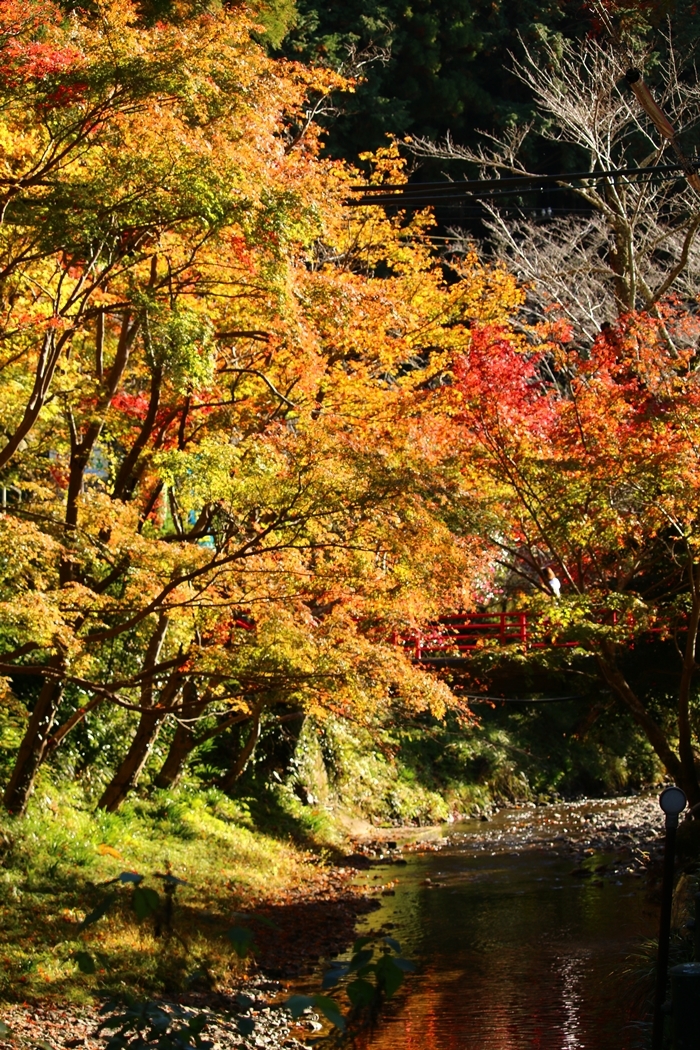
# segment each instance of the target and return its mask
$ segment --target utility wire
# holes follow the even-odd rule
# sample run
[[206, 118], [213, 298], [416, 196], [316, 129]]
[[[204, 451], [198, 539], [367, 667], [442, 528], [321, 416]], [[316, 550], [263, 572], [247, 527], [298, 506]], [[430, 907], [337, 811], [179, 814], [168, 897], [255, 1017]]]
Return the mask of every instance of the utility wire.
[[484, 702], [489, 703], [493, 702], [504, 703], [550, 703], [567, 701], [581, 699], [583, 694], [577, 694], [555, 697], [533, 698], [508, 698], [482, 695], [478, 694], [462, 694], [463, 697], [471, 703], [475, 703]]
[[[347, 199], [345, 203], [351, 206], [378, 206], [421, 207], [455, 200], [480, 200], [538, 192], [546, 188], [549, 192], [566, 191], [572, 181], [599, 181], [616, 178], [642, 177], [645, 181], [670, 181], [684, 176], [688, 177], [687, 164], [696, 172], [690, 161], [685, 164], [660, 165], [649, 167], [630, 167], [599, 171], [577, 172], [542, 175], [527, 175], [495, 179], [464, 180], [460, 182], [448, 181], [408, 184], [363, 185], [351, 187], [352, 192], [363, 195]], [[700, 181], [695, 172], [694, 179]]]

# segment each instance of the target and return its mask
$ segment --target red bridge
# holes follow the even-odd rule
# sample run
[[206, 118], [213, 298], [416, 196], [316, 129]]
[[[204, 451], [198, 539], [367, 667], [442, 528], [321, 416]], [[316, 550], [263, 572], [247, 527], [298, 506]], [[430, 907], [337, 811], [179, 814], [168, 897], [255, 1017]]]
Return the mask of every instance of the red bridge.
[[[415, 659], [422, 662], [445, 663], [464, 658], [486, 642], [495, 642], [499, 644], [517, 643], [527, 648], [575, 647], [576, 641], [559, 642], [542, 639], [541, 632], [533, 629], [541, 624], [541, 619], [527, 612], [471, 612], [443, 617], [426, 632], [407, 643], [413, 647]], [[537, 640], [529, 640], [536, 633]]]
[[[576, 640], [556, 641], [546, 635], [547, 621], [531, 612], [472, 612], [443, 617], [422, 634], [406, 640], [405, 644], [413, 648], [415, 660], [443, 665], [462, 660], [486, 642], [495, 642], [500, 645], [515, 643], [529, 649], [560, 648], [572, 648], [579, 644]], [[620, 614], [615, 611], [607, 611], [598, 622], [615, 625], [621, 622]], [[632, 644], [635, 632], [635, 622], [632, 614], [622, 615], [622, 622], [627, 622], [630, 628], [629, 639]], [[658, 621], [655, 626], [647, 627], [644, 635], [659, 635], [666, 629]]]

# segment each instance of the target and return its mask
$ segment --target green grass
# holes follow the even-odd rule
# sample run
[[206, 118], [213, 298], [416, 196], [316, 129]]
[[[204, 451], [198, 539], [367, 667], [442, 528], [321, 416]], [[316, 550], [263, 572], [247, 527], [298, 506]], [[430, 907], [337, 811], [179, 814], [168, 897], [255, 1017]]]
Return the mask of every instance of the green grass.
[[[45, 781], [22, 821], [7, 817], [0, 820], [2, 855], [0, 871], [0, 995], [4, 1000], [50, 998], [87, 1000], [97, 993], [155, 994], [187, 987], [189, 977], [209, 985], [225, 984], [245, 967], [236, 957], [223, 933], [236, 922], [233, 913], [253, 907], [261, 900], [314, 880], [319, 874], [307, 850], [286, 837], [255, 828], [249, 807], [214, 790], [182, 789], [174, 793], [128, 802], [117, 815], [98, 812], [76, 787], [53, 788]], [[163, 882], [156, 874], [170, 872], [187, 883], [176, 889], [171, 933], [165, 928], [158, 937], [153, 915], [139, 920], [132, 907], [133, 884], [104, 885], [127, 870], [144, 875], [143, 886], [155, 889], [164, 902]], [[83, 930], [79, 927], [85, 917], [112, 893], [116, 899], [106, 915]], [[95, 974], [81, 974], [76, 961], [77, 952], [88, 952], [96, 963]], [[294, 829], [294, 817], [287, 815], [288, 829]], [[308, 837], [308, 829], [301, 828], [300, 838]]]

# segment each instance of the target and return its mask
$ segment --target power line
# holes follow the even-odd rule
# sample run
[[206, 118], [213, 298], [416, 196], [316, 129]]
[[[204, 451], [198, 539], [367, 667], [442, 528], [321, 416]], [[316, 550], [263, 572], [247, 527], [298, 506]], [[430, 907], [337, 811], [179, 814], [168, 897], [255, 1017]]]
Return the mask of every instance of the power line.
[[478, 200], [536, 192], [546, 189], [550, 192], [565, 191], [570, 188], [567, 184], [576, 181], [601, 181], [605, 179], [628, 177], [643, 178], [647, 181], [659, 179], [669, 181], [686, 174], [684, 166], [679, 164], [645, 167], [631, 167], [597, 171], [574, 172], [544, 175], [510, 176], [506, 178], [431, 182], [412, 184], [360, 185], [351, 187], [351, 191], [358, 196], [347, 199], [346, 204], [357, 207], [364, 206], [375, 206], [424, 207], [430, 205], [471, 199]]
[[554, 697], [513, 698], [488, 696], [477, 694], [461, 694], [471, 703], [487, 702], [510, 703], [550, 703], [567, 701], [581, 699], [583, 694], [577, 694]]

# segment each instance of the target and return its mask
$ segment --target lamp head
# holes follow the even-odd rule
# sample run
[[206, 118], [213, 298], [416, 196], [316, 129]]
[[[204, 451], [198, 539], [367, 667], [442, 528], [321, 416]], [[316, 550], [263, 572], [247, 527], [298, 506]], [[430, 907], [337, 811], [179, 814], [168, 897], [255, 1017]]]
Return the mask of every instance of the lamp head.
[[659, 799], [659, 803], [661, 808], [667, 817], [676, 818], [677, 822], [678, 815], [685, 809], [687, 800], [684, 792], [676, 786], [669, 786], [662, 791]]

